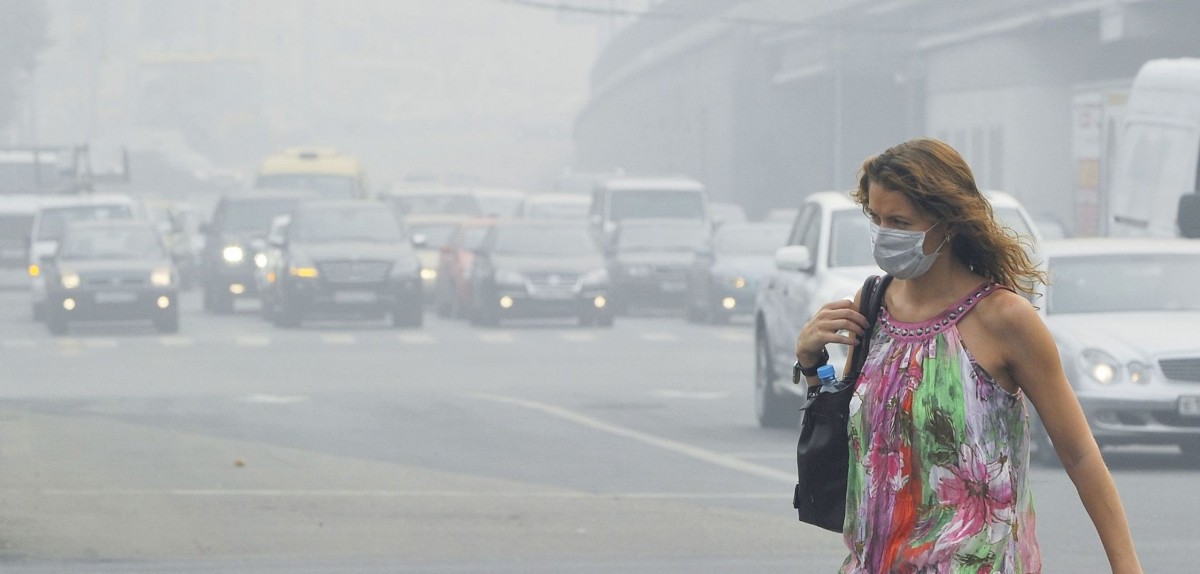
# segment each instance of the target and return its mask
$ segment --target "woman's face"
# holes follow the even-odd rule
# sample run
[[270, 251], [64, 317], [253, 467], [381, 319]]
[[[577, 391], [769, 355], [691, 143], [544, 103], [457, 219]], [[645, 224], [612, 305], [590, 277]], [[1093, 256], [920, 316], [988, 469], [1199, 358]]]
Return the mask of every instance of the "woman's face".
[[939, 225], [939, 221], [933, 215], [919, 209], [903, 192], [891, 190], [871, 181], [868, 191], [869, 200], [867, 208], [867, 213], [872, 222], [883, 228], [887, 228], [908, 231], [926, 231], [924, 251], [928, 255], [946, 240], [948, 230], [946, 225]]

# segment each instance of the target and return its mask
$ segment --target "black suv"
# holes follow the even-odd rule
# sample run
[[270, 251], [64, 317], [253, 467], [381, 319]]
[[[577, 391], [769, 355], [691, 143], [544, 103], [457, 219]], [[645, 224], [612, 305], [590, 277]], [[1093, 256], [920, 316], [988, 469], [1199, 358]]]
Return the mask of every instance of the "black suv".
[[201, 255], [201, 281], [204, 293], [204, 310], [220, 313], [232, 312], [234, 298], [256, 297], [255, 268], [264, 263], [260, 253], [265, 244], [265, 236], [274, 217], [289, 213], [300, 199], [308, 195], [301, 192], [256, 190], [251, 192], [223, 196], [216, 207], [210, 224], [203, 227], [206, 235], [205, 245]]
[[388, 206], [372, 200], [315, 200], [298, 203], [286, 225], [277, 225], [278, 234], [267, 238], [277, 255], [269, 258], [263, 297], [264, 314], [278, 326], [294, 327], [307, 318], [324, 314], [353, 314], [375, 317], [390, 314], [394, 327], [419, 327], [422, 323], [422, 290], [419, 261], [407, 232]]

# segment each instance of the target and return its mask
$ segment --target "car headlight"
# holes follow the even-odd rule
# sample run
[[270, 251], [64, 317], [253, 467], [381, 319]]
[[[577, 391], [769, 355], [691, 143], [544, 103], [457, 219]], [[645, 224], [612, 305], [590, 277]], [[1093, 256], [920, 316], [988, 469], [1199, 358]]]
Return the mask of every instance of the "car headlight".
[[608, 283], [609, 279], [607, 268], [599, 268], [587, 272], [582, 277], [582, 283], [586, 285], [598, 285]]
[[1093, 380], [1104, 385], [1108, 385], [1117, 381], [1121, 375], [1122, 371], [1120, 362], [1109, 353], [1096, 349], [1086, 349], [1081, 354], [1079, 358], [1081, 369]]
[[421, 279], [428, 281], [432, 281], [437, 279], [437, 270], [433, 268], [422, 268], [420, 272]]
[[319, 277], [319, 272], [317, 268], [312, 266], [299, 266], [293, 265], [289, 267], [289, 275], [300, 278], [310, 279]]
[[235, 245], [227, 245], [222, 251], [222, 256], [225, 262], [232, 264], [239, 264], [245, 259], [245, 251], [241, 246]]
[[741, 276], [737, 276], [730, 279], [729, 284], [736, 289], [741, 289], [745, 288], [750, 284], [749, 280], [745, 277]]
[[255, 254], [253, 259], [256, 267], [262, 269], [260, 268], [265, 268], [268, 262], [268, 258], [266, 254], [260, 252]]
[[159, 287], [164, 287], [169, 286], [172, 282], [172, 273], [170, 268], [163, 267], [154, 269], [151, 274], [151, 285]]
[[494, 279], [497, 284], [514, 285], [523, 285], [525, 280], [524, 276], [519, 272], [509, 269], [497, 269], [494, 274]]
[[1151, 365], [1137, 361], [1133, 361], [1128, 364], [1129, 375], [1132, 383], [1139, 384], [1146, 384], [1152, 379], [1153, 368]]
[[63, 288], [68, 289], [74, 289], [80, 286], [81, 282], [80, 276], [74, 272], [64, 271], [60, 277], [60, 281]]

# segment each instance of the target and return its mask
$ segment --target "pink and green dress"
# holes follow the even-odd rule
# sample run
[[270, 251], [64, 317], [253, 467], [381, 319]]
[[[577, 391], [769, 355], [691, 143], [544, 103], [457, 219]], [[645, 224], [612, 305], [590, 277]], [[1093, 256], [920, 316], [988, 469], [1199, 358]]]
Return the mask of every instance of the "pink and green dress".
[[851, 552], [840, 570], [844, 574], [919, 573], [1039, 573], [1041, 566], [1031, 494], [1028, 487], [1029, 421], [1021, 392], [1010, 393], [998, 386], [992, 377], [977, 364], [958, 333], [957, 324], [979, 301], [1004, 287], [985, 283], [936, 317], [920, 323], [900, 322], [881, 309], [866, 361], [850, 406], [850, 459], [844, 539]]

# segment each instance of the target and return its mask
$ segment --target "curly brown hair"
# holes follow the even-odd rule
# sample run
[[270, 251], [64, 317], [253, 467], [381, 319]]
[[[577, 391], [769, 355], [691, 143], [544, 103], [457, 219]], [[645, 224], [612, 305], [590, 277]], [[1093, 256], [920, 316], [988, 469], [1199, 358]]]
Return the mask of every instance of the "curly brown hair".
[[1046, 284], [1047, 276], [1030, 258], [1034, 240], [996, 222], [990, 203], [978, 188], [970, 168], [958, 152], [946, 143], [934, 139], [920, 138], [901, 143], [865, 160], [861, 169], [858, 188], [851, 193], [866, 213], [869, 200], [869, 187], [872, 182], [887, 189], [901, 192], [922, 211], [931, 214], [948, 225], [952, 234], [951, 253], [976, 273], [996, 283], [1032, 295], [1038, 282]]

